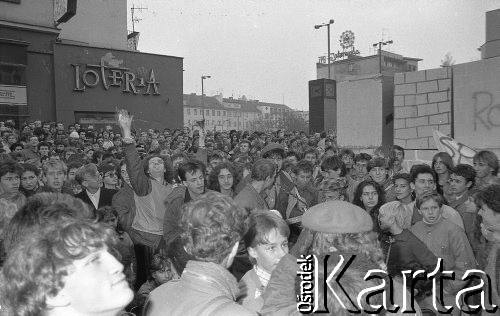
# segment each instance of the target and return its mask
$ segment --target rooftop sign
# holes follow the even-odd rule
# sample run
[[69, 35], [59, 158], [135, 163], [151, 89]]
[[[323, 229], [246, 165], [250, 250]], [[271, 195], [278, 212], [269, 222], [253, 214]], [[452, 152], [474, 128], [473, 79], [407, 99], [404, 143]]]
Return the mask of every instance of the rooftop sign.
[[[360, 55], [360, 51], [355, 49], [354, 44], [355, 37], [353, 32], [349, 30], [345, 30], [342, 34], [339, 39], [340, 45], [343, 49], [343, 51], [338, 50], [337, 53], [330, 53], [330, 62], [338, 60], [351, 56]], [[319, 57], [319, 64], [328, 64], [327, 56], [323, 56]]]

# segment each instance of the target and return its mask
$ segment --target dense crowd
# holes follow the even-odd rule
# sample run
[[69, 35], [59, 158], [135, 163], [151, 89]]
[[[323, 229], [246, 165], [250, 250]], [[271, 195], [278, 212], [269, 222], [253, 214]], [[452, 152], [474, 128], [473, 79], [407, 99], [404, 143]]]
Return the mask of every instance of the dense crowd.
[[[273, 133], [240, 131], [205, 131], [203, 127], [140, 131], [133, 130], [133, 117], [123, 110], [118, 113], [117, 125], [103, 128], [36, 121], [17, 127], [12, 121], [0, 122], [0, 267], [0, 315], [119, 315], [127, 312], [139, 315], [299, 315], [311, 301], [297, 293], [298, 258], [313, 254], [323, 258], [328, 254], [333, 258], [319, 274], [335, 270], [340, 255], [355, 255], [341, 297], [327, 296], [331, 315], [347, 315], [348, 311], [338, 302], [351, 303], [348, 294], [356, 295], [379, 282], [363, 278], [368, 270], [378, 269], [395, 278], [394, 302], [414, 307], [413, 314], [421, 315], [454, 305], [453, 316], [472, 308], [478, 298], [458, 296], [459, 308], [454, 304], [458, 293], [478, 280], [461, 280], [468, 269], [481, 269], [489, 275], [491, 302], [500, 302], [500, 258], [497, 254], [500, 243], [500, 187], [498, 158], [492, 151], [480, 151], [474, 156], [473, 165], [455, 164], [449, 153], [436, 153], [430, 165], [405, 163], [405, 149], [398, 146], [382, 146], [369, 153], [337, 146], [334, 133], [311, 134], [279, 130]], [[436, 307], [432, 281], [402, 282], [402, 270], [433, 272], [439, 257], [445, 270], [454, 272], [456, 277], [439, 285], [443, 290]], [[382, 302], [381, 297], [374, 297], [370, 303]], [[324, 293], [322, 288], [318, 293], [322, 303]], [[367, 302], [362, 308], [371, 309]]]

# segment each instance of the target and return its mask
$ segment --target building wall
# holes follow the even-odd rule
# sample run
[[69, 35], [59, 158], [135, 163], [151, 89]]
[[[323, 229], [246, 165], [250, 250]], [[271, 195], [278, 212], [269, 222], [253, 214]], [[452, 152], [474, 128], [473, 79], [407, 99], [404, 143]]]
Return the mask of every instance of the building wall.
[[382, 120], [382, 82], [379, 76], [364, 76], [348, 81], [343, 81], [337, 82], [337, 141], [340, 146], [373, 148], [382, 145], [382, 131], [383, 127]]
[[[364, 57], [355, 57], [334, 62], [330, 65], [331, 69], [331, 79], [339, 81], [344, 80], [350, 76], [357, 75], [364, 75], [380, 73], [380, 68], [385, 75], [393, 74], [395, 73], [409, 71], [409, 65], [418, 70], [418, 59], [408, 59], [400, 55], [382, 50], [382, 67], [380, 67], [380, 59], [378, 54]], [[317, 63], [317, 79], [328, 78], [328, 65]]]
[[[38, 118], [42, 120], [51, 120], [55, 118], [55, 98], [53, 89], [54, 83], [53, 60], [53, 51], [52, 44], [56, 39], [58, 33], [56, 29], [52, 29], [48, 28], [41, 30], [35, 27], [31, 28], [20, 28], [0, 25], [0, 38], [23, 42], [26, 43], [27, 64], [25, 69], [26, 73], [26, 86], [27, 106], [18, 105], [20, 114], [26, 114], [34, 118]], [[22, 123], [30, 117], [19, 117], [18, 123]], [[4, 3], [0, 1], [0, 6]]]
[[[370, 58], [366, 58], [347, 60], [340, 62], [336, 64], [331, 64], [331, 79], [341, 81], [350, 76], [357, 75], [363, 75], [370, 74], [379, 73], [379, 62], [378, 57], [374, 57]], [[317, 79], [328, 78], [328, 66], [326, 65], [318, 64], [317, 69]]]
[[[205, 119], [206, 120], [205, 124], [208, 129], [217, 130], [227, 130], [238, 129], [245, 130], [251, 128], [254, 121], [259, 119], [261, 116], [260, 112], [254, 112], [237, 109], [231, 109], [219, 107], [211, 107], [206, 105], [205, 108]], [[200, 107], [192, 106], [185, 104], [184, 107], [184, 126], [187, 126], [191, 128], [195, 125], [197, 121], [200, 121], [204, 118]]]
[[445, 134], [451, 134], [451, 68], [440, 68], [413, 72], [397, 73], [394, 78], [394, 144], [401, 146], [407, 149], [435, 149], [432, 130], [436, 129]]
[[[54, 48], [56, 111], [56, 119], [67, 124], [83, 119], [93, 118], [102, 122], [113, 120], [116, 108], [124, 108], [130, 111], [134, 116], [135, 128], [144, 130], [149, 128], [162, 129], [166, 127], [171, 128], [182, 128], [183, 118], [183, 98], [182, 94], [183, 74], [183, 58], [126, 51], [111, 50], [84, 46], [61, 44], [56, 44]], [[148, 85], [152, 80], [151, 71], [154, 71], [154, 80], [158, 85], [156, 94], [153, 85]], [[116, 85], [112, 84], [112, 69], [116, 71]], [[106, 79], [107, 89], [103, 80], [103, 71]], [[133, 93], [132, 83], [138, 92]], [[101, 64], [108, 68], [102, 69]], [[127, 85], [127, 76], [130, 80]], [[85, 77], [88, 84], [85, 86]], [[77, 73], [79, 80], [77, 84]]]
[[385, 76], [385, 74], [382, 78], [382, 122], [381, 120], [382, 127], [382, 145], [392, 145], [394, 136], [394, 104], [393, 100], [394, 92], [394, 76]]
[[117, 49], [127, 49], [127, 1], [119, 0], [87, 0], [78, 2], [76, 15], [67, 22], [59, 25], [61, 29], [60, 38], [63, 40], [73, 41], [92, 46]]
[[453, 66], [454, 108], [454, 134], [456, 139], [465, 144], [471, 147], [479, 149], [489, 149], [500, 153], [500, 57], [497, 57]]
[[492, 10], [493, 11], [486, 12], [486, 40], [485, 44], [481, 48], [481, 54], [483, 59], [500, 56], [500, 9]]
[[54, 27], [54, 0], [23, 0], [18, 3], [0, 1], [0, 15], [2, 20], [39, 26], [46, 27]]

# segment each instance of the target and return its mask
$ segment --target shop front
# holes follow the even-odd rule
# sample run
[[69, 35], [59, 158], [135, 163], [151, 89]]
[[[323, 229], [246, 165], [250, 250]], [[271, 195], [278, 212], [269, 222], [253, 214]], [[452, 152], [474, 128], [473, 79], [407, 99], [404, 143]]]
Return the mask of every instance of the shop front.
[[56, 43], [54, 47], [55, 115], [55, 120], [68, 124], [76, 122], [84, 126], [92, 125], [96, 128], [112, 125], [115, 121], [116, 109], [121, 108], [127, 109], [134, 117], [134, 128], [138, 130], [172, 128], [182, 128], [183, 120], [183, 105], [182, 101], [183, 77], [183, 58], [143, 53], [132, 51], [126, 51]]

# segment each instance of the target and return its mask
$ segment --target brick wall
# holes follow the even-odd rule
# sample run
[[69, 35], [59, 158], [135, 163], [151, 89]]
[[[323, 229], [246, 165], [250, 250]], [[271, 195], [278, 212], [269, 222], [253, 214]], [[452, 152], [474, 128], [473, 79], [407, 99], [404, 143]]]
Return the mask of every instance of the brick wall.
[[396, 73], [394, 80], [394, 144], [399, 145], [407, 149], [435, 149], [432, 130], [436, 129], [445, 134], [451, 134], [451, 68], [439, 68], [414, 72]]

